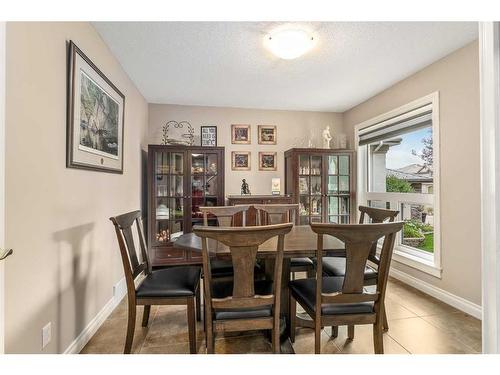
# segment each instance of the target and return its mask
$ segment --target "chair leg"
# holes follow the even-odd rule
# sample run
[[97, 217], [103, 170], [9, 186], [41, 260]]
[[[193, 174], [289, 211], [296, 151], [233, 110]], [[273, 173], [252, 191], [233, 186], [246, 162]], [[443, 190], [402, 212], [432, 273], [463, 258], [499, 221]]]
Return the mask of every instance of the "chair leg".
[[131, 352], [134, 335], [136, 318], [136, 306], [130, 306], [129, 304], [128, 313], [128, 317], [127, 332], [124, 350], [124, 354], [130, 354]]
[[383, 342], [383, 336], [382, 325], [379, 321], [373, 325], [373, 330], [374, 350], [375, 354], [382, 354], [384, 353]]
[[316, 318], [314, 323], [315, 325], [315, 354], [321, 354], [321, 328], [322, 330], [321, 323], [321, 318]]
[[201, 321], [201, 304], [200, 289], [199, 286], [196, 292], [196, 319], [197, 321]]
[[384, 305], [383, 314], [383, 329], [384, 331], [388, 331], [389, 328], [388, 323], [387, 316], [385, 308], [385, 307]]
[[348, 339], [353, 340], [354, 338], [355, 326], [353, 325], [349, 325], [348, 328]]
[[188, 324], [189, 340], [190, 354], [197, 354], [196, 332], [195, 309], [195, 297], [191, 297], [187, 299], [187, 312]]
[[[205, 314], [204, 318], [205, 326], [205, 332], [206, 340], [207, 354], [213, 354], [214, 352], [214, 344], [213, 325], [212, 318], [209, 313], [208, 309], [204, 308]], [[206, 303], [205, 301], [205, 305], [206, 307]]]
[[280, 316], [279, 312], [278, 312], [273, 319], [272, 339], [272, 343], [273, 353], [275, 354], [279, 354], [281, 353], [280, 340]]
[[147, 327], [148, 325], [149, 318], [150, 314], [151, 306], [149, 305], [145, 305], [144, 308], [143, 312], [142, 327]]
[[333, 326], [331, 327], [332, 329], [331, 337], [333, 338], [337, 338], [338, 336], [338, 326]]
[[296, 301], [294, 297], [290, 294], [289, 301], [289, 307], [290, 327], [290, 339], [293, 344], [295, 342], [296, 326]]

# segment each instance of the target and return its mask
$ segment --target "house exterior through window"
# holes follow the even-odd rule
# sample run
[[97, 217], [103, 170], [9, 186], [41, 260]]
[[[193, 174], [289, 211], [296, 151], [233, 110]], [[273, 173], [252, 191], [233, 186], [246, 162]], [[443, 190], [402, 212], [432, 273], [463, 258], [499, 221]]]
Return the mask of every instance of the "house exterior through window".
[[398, 219], [405, 223], [395, 245], [394, 260], [424, 271], [437, 277], [441, 277], [440, 258], [439, 182], [439, 121], [438, 94], [435, 93], [361, 124], [356, 127], [356, 138], [359, 168], [358, 175], [358, 204], [391, 209], [400, 211]]

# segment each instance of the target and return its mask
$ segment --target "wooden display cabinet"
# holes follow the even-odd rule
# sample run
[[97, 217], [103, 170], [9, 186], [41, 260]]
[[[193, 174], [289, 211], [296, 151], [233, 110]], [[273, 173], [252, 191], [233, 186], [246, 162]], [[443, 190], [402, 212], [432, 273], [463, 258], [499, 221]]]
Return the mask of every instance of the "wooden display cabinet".
[[201, 255], [173, 248], [173, 243], [181, 234], [191, 232], [194, 224], [202, 224], [203, 216], [199, 210], [199, 206], [217, 206], [224, 205], [224, 147], [174, 146], [148, 145], [148, 250], [153, 266], [201, 263]]

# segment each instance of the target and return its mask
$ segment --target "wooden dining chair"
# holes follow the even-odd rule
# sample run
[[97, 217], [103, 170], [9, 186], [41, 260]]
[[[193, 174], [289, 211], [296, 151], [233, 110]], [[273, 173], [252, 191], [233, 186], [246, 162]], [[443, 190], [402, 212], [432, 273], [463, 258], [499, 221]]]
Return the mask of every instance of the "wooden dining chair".
[[[208, 220], [209, 215], [216, 216], [218, 227], [229, 227], [233, 226], [234, 220], [234, 215], [241, 213], [242, 215], [242, 226], [246, 227], [246, 214], [251, 205], [236, 205], [234, 206], [204, 206], [199, 208], [203, 214], [204, 226], [208, 226], [209, 222]], [[231, 260], [214, 260], [211, 265], [212, 267], [212, 277], [217, 278], [231, 278], [233, 275], [233, 266]], [[256, 267], [260, 267], [257, 264]]]
[[[253, 206], [257, 211], [257, 225], [262, 225], [263, 217], [268, 224], [274, 224], [290, 222], [294, 223], [299, 208], [299, 204], [254, 204]], [[314, 274], [314, 263], [309, 257], [301, 257], [299, 258], [290, 258], [290, 271], [294, 280], [295, 278], [295, 274], [298, 272], [307, 272], [307, 276], [311, 278]]]
[[[275, 353], [280, 353], [280, 296], [284, 246], [284, 237], [292, 229], [293, 223], [286, 223], [277, 225], [224, 228], [210, 226], [194, 227], [192, 231], [202, 239], [203, 268], [205, 276], [204, 289], [205, 318], [207, 353], [214, 353], [215, 335], [219, 332], [226, 332], [256, 330], [272, 330], [272, 348]], [[230, 281], [219, 281], [211, 277], [210, 254], [208, 246], [208, 239], [213, 239], [229, 247], [234, 269], [234, 279]], [[273, 237], [277, 237], [273, 280], [255, 280], [254, 275], [254, 269], [258, 248], [261, 244]]]
[[[383, 327], [384, 301], [389, 270], [396, 234], [403, 228], [403, 222], [392, 222], [388, 223], [364, 224], [327, 224], [323, 223], [311, 224], [311, 228], [317, 235], [317, 250], [316, 254], [317, 264], [316, 278], [303, 279], [291, 281], [289, 285], [290, 296], [291, 342], [295, 341], [296, 311], [296, 301], [301, 305], [313, 321], [315, 332], [315, 353], [320, 354], [321, 334], [322, 327], [327, 325], [336, 326], [344, 325], [353, 326], [359, 324], [373, 324], [373, 330], [374, 350], [377, 355], [383, 353], [383, 342], [382, 331]], [[346, 251], [346, 271], [345, 276], [324, 277], [322, 272], [323, 264], [323, 240], [325, 235], [333, 236], [344, 242]], [[364, 288], [364, 276], [366, 264], [374, 245], [380, 238], [384, 238], [379, 260], [376, 288], [375, 292], [367, 292]]]
[[[393, 222], [399, 213], [399, 211], [395, 210], [384, 209], [365, 206], [359, 206], [360, 215], [359, 224], [363, 224], [366, 220], [372, 223], [381, 223], [386, 221]], [[364, 273], [364, 286], [372, 286], [377, 284], [377, 271], [380, 261], [377, 255], [377, 243], [373, 244], [373, 245], [368, 258], [372, 265], [367, 264]], [[346, 268], [346, 257], [323, 257], [323, 271], [326, 276], [344, 276]], [[389, 328], [386, 312], [384, 308], [384, 323], [383, 327], [386, 332]], [[349, 337], [353, 338], [354, 334], [354, 326], [348, 327]], [[338, 329], [337, 327], [332, 327], [332, 336], [337, 338]]]
[[[196, 353], [196, 330], [195, 311], [198, 315], [200, 311], [199, 298], [199, 284], [201, 268], [195, 266], [167, 268], [153, 271], [146, 248], [142, 229], [140, 211], [135, 211], [109, 218], [114, 225], [117, 237], [127, 286], [128, 304], [128, 322], [124, 353], [129, 354], [132, 348], [136, 318], [136, 308], [139, 304], [144, 306], [142, 326], [147, 328], [151, 305], [186, 305], [189, 336], [189, 347], [192, 354]], [[137, 253], [134, 237], [134, 226], [136, 237], [139, 242], [140, 254]], [[141, 276], [138, 286], [134, 283]]]

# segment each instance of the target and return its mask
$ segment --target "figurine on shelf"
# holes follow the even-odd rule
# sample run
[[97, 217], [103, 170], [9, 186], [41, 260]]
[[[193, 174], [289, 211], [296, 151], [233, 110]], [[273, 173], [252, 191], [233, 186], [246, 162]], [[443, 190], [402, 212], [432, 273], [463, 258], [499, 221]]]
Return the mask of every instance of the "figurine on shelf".
[[323, 148], [328, 149], [330, 149], [330, 142], [332, 139], [332, 137], [330, 133], [330, 128], [328, 125], [323, 131]]
[[251, 194], [248, 183], [247, 183], [245, 179], [242, 179], [241, 192], [242, 195], [249, 195]]

